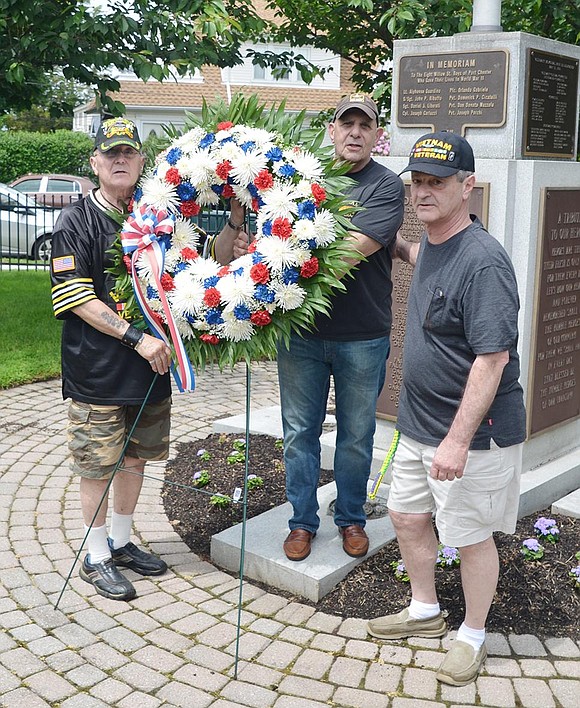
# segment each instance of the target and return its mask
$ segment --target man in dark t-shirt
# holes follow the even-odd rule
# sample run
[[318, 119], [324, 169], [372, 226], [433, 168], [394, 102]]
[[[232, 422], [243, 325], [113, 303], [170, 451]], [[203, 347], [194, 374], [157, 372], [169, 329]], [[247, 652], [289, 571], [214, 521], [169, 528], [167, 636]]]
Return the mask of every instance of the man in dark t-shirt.
[[287, 497], [293, 508], [289, 534], [284, 543], [284, 553], [291, 561], [301, 561], [310, 554], [312, 541], [319, 526], [317, 491], [320, 468], [320, 437], [325, 416], [331, 378], [334, 382], [337, 430], [334, 472], [337, 489], [334, 517], [346, 554], [355, 557], [365, 556], [370, 542], [364, 529], [366, 521], [364, 509], [371, 466], [376, 417], [376, 402], [384, 381], [386, 361], [389, 351], [391, 320], [391, 249], [403, 219], [404, 187], [401, 178], [371, 158], [371, 150], [382, 133], [376, 104], [365, 94], [352, 94], [340, 100], [329, 128], [337, 157], [353, 164], [348, 175], [354, 182], [348, 196], [362, 208], [352, 218], [351, 241], [365, 260], [356, 260], [357, 267], [344, 280], [345, 290], [332, 296], [330, 313], [317, 315], [313, 331], [292, 335], [289, 348], [282, 344], [278, 347], [278, 368], [283, 426]]
[[[462, 583], [466, 607], [465, 618], [436, 676], [439, 681], [459, 687], [475, 680], [486, 657], [485, 624], [498, 581], [499, 563], [492, 532], [514, 533], [517, 519], [522, 450], [525, 433], [525, 413], [517, 348], [519, 299], [513, 267], [505, 250], [468, 211], [468, 199], [475, 183], [473, 150], [463, 137], [444, 131], [423, 136], [413, 146], [407, 171], [412, 171], [411, 201], [427, 232], [419, 244], [411, 244], [398, 237], [396, 254], [416, 266], [409, 293], [403, 360], [403, 380], [397, 422], [401, 437], [394, 460], [388, 508], [411, 585], [411, 604], [401, 612], [369, 621], [369, 634], [385, 639], [398, 639], [409, 636], [441, 637], [448, 628], [438, 603], [434, 578], [439, 543], [459, 549]], [[433, 513], [439, 540], [433, 530]]]

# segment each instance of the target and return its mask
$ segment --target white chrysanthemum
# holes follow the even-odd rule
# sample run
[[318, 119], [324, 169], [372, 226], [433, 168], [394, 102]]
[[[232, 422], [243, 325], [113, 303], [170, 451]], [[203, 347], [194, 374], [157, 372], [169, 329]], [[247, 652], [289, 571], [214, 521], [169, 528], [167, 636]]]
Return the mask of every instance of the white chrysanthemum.
[[180, 202], [175, 186], [167, 183], [157, 177], [153, 176], [145, 180], [142, 187], [143, 191], [143, 196], [141, 201], [159, 210], [166, 210], [172, 212], [178, 211], [178, 206]]
[[236, 184], [232, 185], [232, 186], [237, 199], [242, 205], [248, 208], [251, 208], [253, 198], [250, 192], [246, 188]]
[[150, 255], [146, 250], [141, 251], [135, 262], [135, 265], [139, 279], [146, 285], [150, 285], [154, 284], [153, 277], [153, 272], [150, 259]]
[[312, 199], [313, 197], [311, 187], [311, 182], [302, 178], [299, 183], [295, 185], [295, 189], [297, 198], [306, 199]]
[[296, 196], [293, 185], [279, 182], [275, 182], [272, 188], [264, 193], [262, 197], [264, 204], [261, 210], [265, 218], [269, 218], [274, 219], [280, 217], [285, 218], [289, 218], [293, 215], [297, 214], [297, 208], [294, 200]]
[[174, 245], [165, 252], [165, 258], [164, 269], [168, 271], [173, 272], [176, 266], [181, 259], [181, 249]]
[[220, 196], [209, 187], [205, 187], [199, 190], [196, 199], [197, 203], [201, 206], [206, 206], [210, 205], [214, 206], [220, 204]]
[[289, 284], [282, 284], [275, 286], [275, 301], [283, 311], [293, 310], [301, 306], [304, 301], [307, 292], [301, 287], [293, 282]]
[[308, 151], [298, 150], [300, 151], [285, 151], [284, 155], [287, 159], [305, 179], [313, 181], [320, 179], [323, 172], [322, 166], [318, 158]]
[[254, 265], [252, 254], [248, 253], [230, 262], [229, 267], [230, 267], [230, 271], [234, 271], [240, 268], [242, 268], [249, 273], [250, 268]]
[[240, 304], [249, 305], [253, 302], [254, 290], [254, 284], [248, 274], [237, 275], [229, 274], [220, 279], [216, 286], [217, 289], [220, 293], [222, 300], [230, 309]]
[[254, 328], [250, 320], [237, 320], [232, 312], [224, 312], [223, 318], [224, 322], [219, 328], [221, 336], [233, 341], [245, 341], [250, 340], [254, 332]]
[[[254, 142], [259, 147], [265, 146], [266, 144], [272, 144], [277, 135], [266, 130], [265, 129], [242, 125], [237, 127], [235, 133], [238, 144], [246, 142]], [[267, 149], [271, 146], [269, 145]]]
[[219, 162], [226, 160], [232, 162], [236, 160], [242, 153], [243, 155], [243, 151], [234, 141], [229, 141], [219, 146], [219, 151], [216, 152], [216, 157]]
[[189, 264], [188, 270], [192, 275], [194, 277], [198, 279], [202, 282], [207, 278], [217, 275], [218, 271], [222, 266], [214, 260], [210, 258], [202, 258], [200, 257]]
[[263, 257], [264, 262], [273, 270], [279, 271], [288, 266], [293, 266], [297, 265], [296, 255], [291, 243], [287, 240], [272, 236], [259, 239], [256, 249]]
[[178, 217], [175, 222], [174, 231], [172, 237], [172, 245], [180, 250], [186, 247], [197, 249], [199, 242], [199, 233], [191, 221]]
[[182, 338], [186, 339], [190, 339], [194, 337], [194, 333], [192, 329], [192, 326], [189, 321], [183, 318], [176, 318], [176, 323], [178, 331]]
[[160, 315], [164, 323], [168, 321], [167, 320], [163, 309], [163, 305], [161, 301], [157, 298], [153, 298], [147, 300], [149, 306], [152, 311]]
[[242, 152], [236, 157], [232, 159], [232, 169], [229, 175], [233, 178], [240, 184], [244, 185], [251, 184], [260, 171], [267, 167], [267, 159], [261, 151], [256, 150], [254, 151]]
[[168, 293], [168, 299], [171, 304], [173, 310], [182, 317], [189, 315], [194, 315], [202, 308], [205, 289], [198, 279], [193, 278], [189, 267], [178, 273], [174, 279], [174, 283], [175, 287]]
[[227, 139], [231, 137], [232, 134], [230, 129], [226, 129], [222, 130], [218, 130], [215, 134], [215, 138], [216, 142], [220, 142]]
[[161, 180], [165, 180], [166, 174], [168, 170], [172, 167], [167, 161], [163, 161], [156, 167], [155, 172], [156, 177]]
[[177, 163], [178, 168], [183, 175], [187, 177], [192, 184], [198, 189], [208, 187], [215, 182], [215, 172], [218, 162], [215, 157], [206, 150], [202, 150], [191, 154], [191, 156], [182, 158]]
[[294, 248], [294, 252], [298, 266], [301, 266], [313, 256], [310, 250], [306, 248]]
[[177, 147], [186, 152], [197, 150], [200, 140], [205, 136], [206, 132], [201, 126], [197, 126], [178, 138], [172, 143], [173, 147]]
[[316, 242], [319, 247], [323, 247], [327, 246], [335, 240], [336, 222], [331, 212], [327, 210], [321, 210], [316, 213], [314, 220], [315, 235]]
[[309, 219], [300, 219], [293, 223], [293, 234], [296, 239], [303, 241], [308, 241], [316, 238], [316, 228], [314, 222]]

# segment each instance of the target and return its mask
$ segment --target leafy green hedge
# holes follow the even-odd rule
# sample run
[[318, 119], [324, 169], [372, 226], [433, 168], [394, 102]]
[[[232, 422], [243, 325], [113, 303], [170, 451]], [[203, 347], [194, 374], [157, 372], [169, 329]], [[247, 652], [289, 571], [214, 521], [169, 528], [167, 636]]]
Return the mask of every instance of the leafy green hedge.
[[89, 165], [89, 157], [93, 149], [93, 141], [87, 134], [65, 130], [59, 130], [52, 133], [22, 132], [8, 132], [0, 134], [0, 182], [7, 183], [20, 176], [29, 173], [59, 173], [91, 176], [92, 172]]

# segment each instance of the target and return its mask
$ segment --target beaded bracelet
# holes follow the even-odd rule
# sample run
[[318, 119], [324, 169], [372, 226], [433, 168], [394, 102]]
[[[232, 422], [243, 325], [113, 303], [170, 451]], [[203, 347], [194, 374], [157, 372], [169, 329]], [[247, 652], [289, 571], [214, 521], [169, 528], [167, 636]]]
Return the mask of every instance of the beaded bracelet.
[[243, 222], [240, 226], [234, 224], [231, 220], [232, 219], [228, 219], [227, 224], [230, 229], [240, 232], [239, 231], [243, 228], [244, 224]]
[[129, 326], [123, 335], [121, 339], [121, 343], [126, 346], [134, 350], [144, 337], [144, 333], [142, 332], [132, 325]]

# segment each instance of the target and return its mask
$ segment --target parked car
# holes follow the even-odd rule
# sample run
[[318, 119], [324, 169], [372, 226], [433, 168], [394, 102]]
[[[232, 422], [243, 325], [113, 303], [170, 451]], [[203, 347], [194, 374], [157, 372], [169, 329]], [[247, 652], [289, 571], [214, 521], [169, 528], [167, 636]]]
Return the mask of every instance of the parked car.
[[47, 262], [50, 258], [53, 228], [61, 210], [51, 209], [39, 204], [32, 198], [0, 182], [0, 250], [3, 256], [22, 257], [28, 257]]
[[88, 178], [62, 174], [28, 174], [18, 178], [9, 184], [13, 188], [32, 197], [39, 203], [54, 208], [60, 208], [80, 198], [97, 186]]

